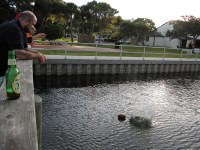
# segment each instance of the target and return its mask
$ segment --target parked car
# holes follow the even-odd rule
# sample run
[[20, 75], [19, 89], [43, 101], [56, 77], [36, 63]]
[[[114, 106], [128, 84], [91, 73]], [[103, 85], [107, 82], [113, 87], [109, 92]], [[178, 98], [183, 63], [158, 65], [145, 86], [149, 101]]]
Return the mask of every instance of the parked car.
[[115, 45], [117, 42], [118, 45], [123, 44], [130, 44], [131, 43], [129, 39], [121, 39], [116, 41], [115, 40]]
[[124, 39], [123, 42], [123, 44], [131, 44], [131, 41], [128, 39]]
[[103, 41], [104, 41], [104, 38], [102, 36], [98, 36], [98, 34], [95, 38], [96, 41], [100, 41], [98, 40]]

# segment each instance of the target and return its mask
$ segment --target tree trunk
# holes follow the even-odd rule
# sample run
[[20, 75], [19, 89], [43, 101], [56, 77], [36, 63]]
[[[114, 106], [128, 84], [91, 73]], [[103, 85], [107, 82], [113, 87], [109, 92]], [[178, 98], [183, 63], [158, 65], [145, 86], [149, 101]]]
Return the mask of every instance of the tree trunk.
[[70, 30], [71, 38], [71, 42], [74, 42], [73, 37], [73, 27], [72, 20], [73, 18], [71, 14], [70, 21]]

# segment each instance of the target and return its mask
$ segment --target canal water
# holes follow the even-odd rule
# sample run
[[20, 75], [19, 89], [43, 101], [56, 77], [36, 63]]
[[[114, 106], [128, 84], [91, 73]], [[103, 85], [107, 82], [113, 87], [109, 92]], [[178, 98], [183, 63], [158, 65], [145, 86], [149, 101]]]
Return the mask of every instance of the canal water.
[[[151, 75], [127, 75], [91, 76], [76, 76], [56, 77], [52, 76], [48, 77], [34, 77], [35, 93], [39, 95], [43, 98], [42, 144], [42, 149], [45, 150], [195, 150], [200, 149], [200, 81], [198, 74], [173, 74]], [[141, 116], [152, 120], [152, 127], [148, 128], [139, 128], [129, 123], [129, 118], [136, 115]], [[121, 113], [126, 115], [127, 119], [124, 121], [119, 121], [117, 117]]]

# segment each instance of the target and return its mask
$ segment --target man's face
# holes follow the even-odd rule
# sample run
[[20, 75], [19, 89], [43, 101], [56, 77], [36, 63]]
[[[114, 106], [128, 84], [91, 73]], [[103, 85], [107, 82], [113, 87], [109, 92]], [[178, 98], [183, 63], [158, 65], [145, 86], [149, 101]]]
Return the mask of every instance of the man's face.
[[23, 28], [24, 32], [27, 33], [31, 32], [32, 30], [32, 29], [36, 23], [36, 21], [34, 20], [30, 20], [26, 19], [26, 24]]
[[37, 30], [36, 29], [33, 25], [31, 28], [31, 32], [32, 34], [36, 33]]

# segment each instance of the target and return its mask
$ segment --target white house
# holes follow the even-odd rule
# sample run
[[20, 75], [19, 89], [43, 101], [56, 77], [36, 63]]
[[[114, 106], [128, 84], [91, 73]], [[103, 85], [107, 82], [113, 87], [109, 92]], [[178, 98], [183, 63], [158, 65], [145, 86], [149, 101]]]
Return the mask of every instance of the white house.
[[180, 39], [172, 39], [171, 41], [169, 37], [166, 37], [166, 34], [168, 30], [173, 30], [173, 25], [169, 23], [171, 22], [169, 21], [157, 28], [157, 32], [149, 36], [148, 42], [147, 40], [145, 43], [146, 45], [153, 46], [164, 47], [175, 48], [179, 48], [179, 47], [183, 48], [187, 48], [189, 44], [191, 41], [192, 40]]
[[150, 35], [149, 39], [148, 40], [145, 44], [151, 46], [161, 47], [165, 47], [176, 48], [180, 46], [180, 40], [176, 39], [170, 40], [169, 37], [166, 37], [166, 34], [168, 30], [173, 30], [173, 25], [170, 24], [170, 22], [166, 22], [166, 23], [157, 28], [157, 31], [154, 35]]

